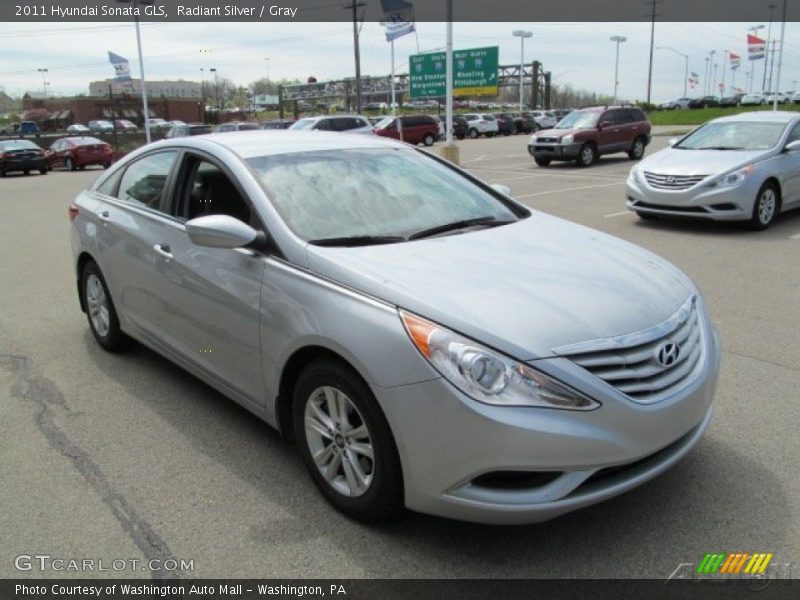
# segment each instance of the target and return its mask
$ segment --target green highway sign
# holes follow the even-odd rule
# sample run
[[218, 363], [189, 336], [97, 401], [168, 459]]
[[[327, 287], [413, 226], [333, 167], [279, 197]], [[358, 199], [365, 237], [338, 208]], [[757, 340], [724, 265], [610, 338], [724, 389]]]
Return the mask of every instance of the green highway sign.
[[[454, 96], [469, 96], [492, 95], [497, 94], [498, 76], [498, 46], [453, 51], [453, 82]], [[444, 96], [446, 92], [446, 52], [431, 53], [412, 55], [409, 61], [410, 97], [415, 98]]]

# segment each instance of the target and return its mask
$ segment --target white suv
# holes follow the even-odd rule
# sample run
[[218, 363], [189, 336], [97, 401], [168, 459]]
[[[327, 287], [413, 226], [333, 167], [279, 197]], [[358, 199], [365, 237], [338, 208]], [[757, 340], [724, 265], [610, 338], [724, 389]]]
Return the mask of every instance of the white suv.
[[473, 139], [478, 137], [483, 134], [487, 137], [491, 137], [497, 135], [499, 129], [498, 124], [494, 115], [478, 113], [466, 114], [462, 115], [466, 120], [469, 128], [468, 133], [469, 137]]
[[290, 130], [317, 130], [356, 133], [373, 134], [373, 127], [366, 116], [358, 115], [337, 115], [335, 116], [322, 116], [302, 118], [289, 127]]

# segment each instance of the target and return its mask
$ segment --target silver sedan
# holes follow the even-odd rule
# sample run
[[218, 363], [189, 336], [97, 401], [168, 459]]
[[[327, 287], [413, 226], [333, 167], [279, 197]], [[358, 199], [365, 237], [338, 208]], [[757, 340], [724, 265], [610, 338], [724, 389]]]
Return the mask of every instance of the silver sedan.
[[[621, 240], [533, 211], [446, 162], [407, 145], [377, 137], [294, 131], [256, 131], [166, 140], [143, 147], [119, 162], [71, 204], [73, 261], [80, 303], [96, 341], [108, 351], [119, 352], [136, 340], [194, 374], [295, 440], [310, 474], [326, 499], [345, 514], [364, 520], [384, 519], [402, 507], [453, 518], [496, 523], [541, 521], [610, 498], [657, 476], [690, 452], [708, 427], [719, 365], [719, 345], [700, 293], [685, 275], [661, 258]], [[186, 418], [191, 418], [191, 398], [186, 398]]]
[[800, 114], [793, 112], [749, 112], [713, 120], [696, 129], [681, 139], [672, 141], [671, 146], [648, 157], [632, 168], [626, 183], [627, 207], [643, 218], [655, 218], [659, 216], [675, 216], [706, 219], [749, 221], [753, 229], [767, 229], [780, 212], [800, 207]]

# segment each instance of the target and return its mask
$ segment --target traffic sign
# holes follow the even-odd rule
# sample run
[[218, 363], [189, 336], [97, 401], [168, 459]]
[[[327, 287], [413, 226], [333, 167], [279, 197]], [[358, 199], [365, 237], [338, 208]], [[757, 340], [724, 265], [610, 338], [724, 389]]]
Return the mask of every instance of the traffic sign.
[[[498, 94], [498, 46], [453, 51], [453, 96], [477, 96]], [[446, 92], [446, 52], [436, 52], [413, 55], [409, 59], [410, 71], [410, 97], [415, 98], [444, 96]]]

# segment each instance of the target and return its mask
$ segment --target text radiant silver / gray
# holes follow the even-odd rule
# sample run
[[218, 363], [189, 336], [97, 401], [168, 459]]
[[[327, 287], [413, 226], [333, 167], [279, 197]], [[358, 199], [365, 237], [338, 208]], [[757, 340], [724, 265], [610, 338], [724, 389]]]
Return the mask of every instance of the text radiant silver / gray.
[[453, 518], [492, 523], [539, 522], [622, 493], [667, 470], [694, 446], [708, 426], [719, 365], [719, 346], [700, 294], [685, 275], [659, 257], [618, 239], [530, 210], [455, 167], [410, 146], [369, 136], [307, 132], [257, 131], [175, 139], [146, 146], [121, 161], [73, 203], [72, 241], [80, 300], [95, 338], [106, 350], [119, 351], [135, 339], [176, 362], [294, 439], [313, 479], [326, 498], [342, 512], [367, 521], [386, 517], [402, 507]]

